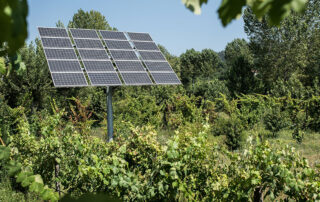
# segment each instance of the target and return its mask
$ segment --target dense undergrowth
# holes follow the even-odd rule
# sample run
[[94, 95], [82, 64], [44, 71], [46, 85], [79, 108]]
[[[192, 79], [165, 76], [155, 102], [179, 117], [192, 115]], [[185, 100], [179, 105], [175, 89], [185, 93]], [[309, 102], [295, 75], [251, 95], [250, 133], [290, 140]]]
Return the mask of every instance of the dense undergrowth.
[[[178, 114], [167, 118], [169, 124], [174, 116], [175, 123], [179, 123], [179, 115], [185, 119], [179, 124], [169, 126], [174, 129], [174, 134], [169, 136], [165, 142], [158, 142], [159, 135], [155, 126], [142, 121], [141, 126], [135, 126], [126, 120], [116, 118], [116, 140], [108, 144], [105, 140], [91, 135], [93, 121], [87, 118], [90, 114], [86, 112], [86, 107], [78, 103], [73, 109], [73, 113], [68, 117], [66, 110], [61, 110], [53, 103], [53, 114], [45, 114], [32, 123], [23, 114], [23, 109], [7, 109], [20, 112], [7, 114], [11, 116], [20, 115], [9, 125], [14, 133], [7, 133], [6, 140], [9, 146], [2, 149], [10, 148], [10, 159], [15, 161], [16, 165], [8, 165], [2, 160], [2, 167], [13, 176], [18, 177], [11, 182], [12, 186], [19, 186], [18, 190], [29, 190], [36, 195], [53, 200], [57, 199], [57, 195], [48, 191], [59, 187], [61, 196], [68, 194], [76, 197], [88, 192], [97, 193], [103, 192], [111, 194], [124, 200], [181, 200], [204, 201], [218, 200], [223, 201], [256, 200], [257, 198], [307, 200], [320, 200], [319, 170], [316, 166], [310, 167], [307, 160], [299, 155], [293, 148], [286, 146], [272, 148], [266, 139], [276, 137], [279, 131], [285, 127], [295, 129], [294, 121], [298, 113], [306, 113], [305, 106], [315, 108], [312, 104], [315, 97], [307, 101], [302, 102], [292, 99], [277, 99], [266, 96], [252, 95], [229, 101], [224, 96], [219, 100], [221, 108], [218, 113], [214, 108], [214, 104], [190, 109], [190, 101], [181, 100], [171, 107], [171, 114]], [[207, 137], [212, 135], [225, 136], [225, 146], [209, 141]], [[255, 134], [245, 135], [248, 130], [263, 124], [270, 124], [263, 130], [259, 131]], [[48, 190], [46, 195], [41, 188], [32, 188], [32, 175], [39, 178], [36, 182], [44, 185], [36, 185]], [[304, 120], [308, 126], [316, 122], [315, 117], [305, 115]], [[188, 117], [188, 110], [193, 116], [197, 113], [192, 110], [198, 110], [198, 117]], [[270, 119], [270, 114], [267, 108], [278, 113], [271, 113], [274, 118]], [[12, 171], [18, 164], [22, 170]], [[159, 115], [159, 123], [164, 119]], [[287, 117], [284, 119], [276, 116]]]

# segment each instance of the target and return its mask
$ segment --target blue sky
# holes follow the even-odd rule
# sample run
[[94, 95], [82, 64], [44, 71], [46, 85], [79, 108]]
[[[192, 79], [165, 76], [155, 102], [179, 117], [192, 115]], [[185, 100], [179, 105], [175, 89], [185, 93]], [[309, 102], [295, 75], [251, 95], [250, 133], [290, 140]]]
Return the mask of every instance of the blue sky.
[[220, 51], [224, 49], [227, 43], [236, 38], [246, 38], [243, 27], [243, 19], [234, 21], [225, 28], [221, 25], [216, 11], [221, 1], [214, 0], [210, 0], [208, 4], [203, 6], [201, 15], [195, 15], [184, 7], [180, 0], [29, 0], [29, 8], [28, 25], [29, 37], [28, 42], [35, 39], [38, 35], [37, 26], [54, 27], [56, 22], [60, 19], [66, 26], [76, 11], [81, 8], [86, 11], [93, 10], [99, 11], [104, 15], [111, 26], [118, 28], [119, 31], [148, 32], [156, 42], [165, 46], [169, 52], [175, 55], [179, 55], [189, 49], [193, 48], [199, 51], [206, 48], [212, 49], [216, 51]]

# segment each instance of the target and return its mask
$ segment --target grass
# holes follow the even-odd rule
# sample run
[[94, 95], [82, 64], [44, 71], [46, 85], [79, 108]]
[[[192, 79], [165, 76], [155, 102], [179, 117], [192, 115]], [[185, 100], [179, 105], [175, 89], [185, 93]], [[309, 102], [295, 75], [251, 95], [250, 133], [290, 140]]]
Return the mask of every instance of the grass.
[[311, 132], [305, 132], [305, 134], [304, 138], [301, 143], [297, 143], [292, 137], [292, 131], [290, 130], [284, 130], [279, 132], [279, 137], [275, 138], [270, 138], [268, 139], [271, 144], [277, 146], [281, 146], [288, 145], [295, 148], [297, 152], [299, 152], [302, 156], [306, 158], [312, 166], [319, 164], [320, 164], [320, 135], [319, 133]]
[[37, 198], [37, 197], [33, 195], [29, 192], [25, 193], [14, 189], [13, 188], [11, 184], [10, 179], [7, 175], [3, 175], [5, 176], [1, 176], [0, 181], [0, 201], [7, 202], [19, 202], [38, 201], [42, 201]]

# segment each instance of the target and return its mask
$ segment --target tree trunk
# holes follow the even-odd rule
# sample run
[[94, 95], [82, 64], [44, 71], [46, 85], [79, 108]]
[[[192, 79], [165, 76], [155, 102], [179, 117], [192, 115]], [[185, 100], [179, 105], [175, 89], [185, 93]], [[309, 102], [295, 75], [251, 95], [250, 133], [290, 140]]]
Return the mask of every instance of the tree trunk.
[[253, 201], [256, 202], [263, 202], [263, 192], [262, 187], [257, 187], [254, 192], [254, 194]]
[[[60, 168], [58, 163], [56, 163], [55, 168], [55, 176], [56, 180], [58, 180], [56, 179], [60, 176], [59, 175]], [[56, 189], [57, 193], [58, 191], [59, 196], [61, 196], [60, 183], [59, 181], [56, 181]]]

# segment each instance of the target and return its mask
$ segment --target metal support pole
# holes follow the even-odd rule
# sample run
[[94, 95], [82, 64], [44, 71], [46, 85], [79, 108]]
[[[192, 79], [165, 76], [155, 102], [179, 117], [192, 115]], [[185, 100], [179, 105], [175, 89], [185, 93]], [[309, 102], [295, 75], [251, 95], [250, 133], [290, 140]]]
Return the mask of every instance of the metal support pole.
[[108, 137], [108, 142], [111, 142], [113, 139], [113, 117], [112, 100], [112, 87], [110, 86], [108, 87], [107, 88], [107, 127], [108, 133], [107, 131]]

